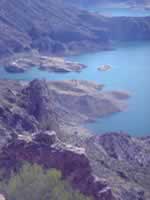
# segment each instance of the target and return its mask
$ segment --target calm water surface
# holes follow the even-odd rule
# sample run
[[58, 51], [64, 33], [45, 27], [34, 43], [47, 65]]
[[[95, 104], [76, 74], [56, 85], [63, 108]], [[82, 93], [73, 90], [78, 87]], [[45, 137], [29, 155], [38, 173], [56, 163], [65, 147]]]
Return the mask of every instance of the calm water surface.
[[[150, 106], [149, 108], [150, 100], [150, 42], [134, 42], [130, 43], [123, 43], [118, 46], [115, 50], [96, 53], [91, 53], [83, 55], [71, 57], [69, 58], [70, 60], [80, 62], [87, 65], [88, 67], [80, 73], [73, 73], [63, 74], [49, 73], [45, 71], [41, 71], [36, 68], [34, 68], [27, 72], [22, 74], [10, 74], [5, 71], [1, 66], [0, 71], [0, 78], [23, 80], [32, 80], [35, 78], [51, 80], [78, 79], [90, 80], [105, 84], [105, 90], [123, 90], [131, 92], [131, 97], [128, 102], [129, 106], [127, 111], [115, 114], [108, 117], [99, 119], [94, 123], [86, 125], [86, 126], [95, 132], [100, 134], [104, 132], [111, 131], [122, 131], [127, 132], [134, 135], [150, 135]], [[112, 70], [105, 72], [98, 72], [97, 67], [104, 64], [108, 64], [112, 66]]]

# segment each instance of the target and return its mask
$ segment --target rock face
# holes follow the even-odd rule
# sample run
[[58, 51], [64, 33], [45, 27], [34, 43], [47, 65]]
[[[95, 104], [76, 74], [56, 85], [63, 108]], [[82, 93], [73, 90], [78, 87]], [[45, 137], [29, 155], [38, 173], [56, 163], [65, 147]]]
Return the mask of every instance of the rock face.
[[150, 166], [150, 147], [148, 146], [147, 145], [144, 139], [133, 138], [128, 135], [113, 133], [111, 135], [107, 134], [100, 137], [98, 139], [99, 144], [103, 147], [108, 154], [109, 156], [121, 161], [124, 160], [130, 163], [135, 163], [140, 165], [144, 167], [146, 167]]
[[67, 179], [72, 183], [73, 187], [77, 188], [81, 192], [89, 196], [91, 196], [98, 200], [114, 200], [111, 190], [105, 182], [99, 179], [92, 175], [92, 172], [89, 161], [85, 153], [84, 149], [71, 146], [60, 142], [56, 136], [54, 132], [47, 132], [32, 136], [29, 141], [22, 136], [14, 141], [10, 141], [10, 142], [7, 146], [3, 148], [0, 154], [0, 167], [7, 169], [7, 173], [8, 172], [13, 169], [13, 170], [17, 169], [19, 165], [22, 161], [26, 161], [39, 164], [47, 168], [55, 168], [61, 170], [63, 177]]
[[148, 137], [140, 138], [132, 137], [126, 134], [122, 133], [105, 133], [107, 134], [93, 136], [87, 140], [86, 148], [88, 157], [90, 161], [93, 171], [96, 175], [101, 177], [107, 180], [115, 193], [116, 198], [123, 200], [131, 200], [135, 199], [148, 200], [150, 199], [150, 193], [149, 189], [150, 185], [150, 146], [148, 145], [149, 141]]
[[[147, 156], [150, 149], [149, 144], [149, 138], [137, 138], [126, 135], [122, 133], [110, 133], [100, 136], [93, 136], [86, 140], [84, 145], [77, 147], [70, 144], [63, 143], [56, 135], [55, 131], [47, 131], [34, 134], [29, 136], [19, 135], [15, 138], [10, 139], [6, 145], [0, 150], [0, 168], [5, 170], [8, 176], [11, 170], [17, 171], [21, 166], [22, 162], [26, 161], [39, 164], [46, 168], [55, 168], [61, 171], [64, 178], [70, 182], [74, 188], [78, 189], [83, 193], [97, 200], [149, 200], [150, 195], [149, 191], [150, 181], [150, 166], [149, 159]], [[142, 165], [134, 156], [134, 152], [139, 152], [143, 152], [137, 156], [139, 159], [145, 157], [145, 165]], [[133, 153], [133, 159], [129, 159], [126, 155], [130, 152], [130, 157]], [[115, 148], [118, 156], [114, 156]], [[143, 146], [147, 150], [143, 151]], [[127, 147], [129, 143], [129, 151]], [[125, 155], [122, 154], [123, 151]]]
[[[137, 40], [150, 39], [150, 17], [144, 18], [129, 17], [117, 18], [107, 18], [102, 16], [79, 10], [73, 7], [65, 7], [63, 3], [59, 0], [54, 1], [52, 0], [46, 0], [42, 1], [38, 0], [28, 0], [27, 4], [24, 0], [4, 0], [0, 2], [0, 58], [19, 52], [30, 52], [33, 48], [43, 53], [46, 52], [54, 55], [75, 54], [92, 51], [111, 49], [111, 40]], [[119, 30], [125, 29], [124, 33]]]
[[125, 94], [120, 92], [116, 93], [112, 92], [105, 92], [101, 91], [103, 86], [93, 83], [85, 81], [59, 81], [49, 82], [43, 81], [35, 80], [29, 83], [24, 83], [12, 81], [1, 81], [0, 92], [1, 97], [0, 102], [0, 126], [2, 130], [8, 130], [4, 131], [9, 135], [10, 132], [14, 134], [19, 133], [25, 132], [25, 134], [35, 133], [41, 130], [54, 130], [59, 133], [59, 126], [63, 124], [75, 124], [85, 122], [89, 120], [93, 120], [98, 116], [102, 117], [102, 116], [110, 114], [114, 112], [120, 112], [124, 107], [125, 100], [128, 98], [128, 94]]
[[10, 57], [9, 59], [3, 60], [2, 64], [5, 68], [7, 72], [14, 73], [22, 73], [32, 68], [33, 67], [37, 67], [41, 70], [46, 70], [50, 72], [68, 73], [69, 72], [78, 72], [87, 67], [84, 65], [79, 63], [68, 61], [60, 57], [54, 57], [46, 56], [42, 56], [37, 53], [32, 53], [34, 54], [27, 54], [15, 56]]
[[13, 136], [21, 132], [24, 132], [24, 134], [38, 133], [40, 129], [41, 130], [54, 130], [59, 132], [59, 126], [57, 120], [57, 116], [53, 108], [53, 95], [50, 95], [50, 93], [45, 82], [46, 81], [38, 81], [36, 80], [32, 82], [27, 87], [17, 82], [6, 81], [5, 83], [6, 85], [1, 86], [0, 93], [1, 97], [0, 104], [0, 126], [1, 136], [2, 140], [1, 145], [8, 139], [13, 135]]
[[[32, 49], [36, 49], [43, 52], [47, 52], [59, 55], [65, 53], [69, 54], [82, 52], [84, 50], [109, 48], [109, 43], [104, 29], [100, 27], [98, 29], [90, 26], [87, 22], [81, 18], [88, 13], [87, 12], [83, 13], [75, 8], [65, 8], [63, 3], [59, 0], [54, 1], [52, 0], [46, 0], [42, 1], [38, 0], [28, 0], [27, 4], [24, 0], [12, 0], [11, 2], [8, 0], [4, 0], [0, 2], [0, 54], [1, 58], [5, 55], [9, 55], [15, 52], [15, 53], [25, 51], [23, 52], [29, 51]], [[95, 41], [93, 40], [95, 37]]]
[[58, 131], [57, 116], [53, 108], [54, 108], [54, 103], [53, 94], [49, 92], [48, 86], [45, 81], [44, 81], [35, 80], [30, 83], [29, 87], [25, 88], [22, 92], [23, 92], [23, 96], [22, 99], [25, 104], [25, 108], [29, 114], [30, 115], [35, 117], [38, 122], [40, 122], [40, 128], [45, 130], [47, 129], [54, 130]]

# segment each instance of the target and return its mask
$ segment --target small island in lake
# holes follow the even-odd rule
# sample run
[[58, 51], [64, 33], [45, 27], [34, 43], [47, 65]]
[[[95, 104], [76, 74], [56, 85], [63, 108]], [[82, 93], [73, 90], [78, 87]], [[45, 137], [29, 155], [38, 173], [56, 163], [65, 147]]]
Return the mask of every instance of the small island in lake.
[[97, 68], [99, 69], [97, 70], [102, 71], [107, 71], [112, 69], [113, 68], [109, 65], [103, 65]]

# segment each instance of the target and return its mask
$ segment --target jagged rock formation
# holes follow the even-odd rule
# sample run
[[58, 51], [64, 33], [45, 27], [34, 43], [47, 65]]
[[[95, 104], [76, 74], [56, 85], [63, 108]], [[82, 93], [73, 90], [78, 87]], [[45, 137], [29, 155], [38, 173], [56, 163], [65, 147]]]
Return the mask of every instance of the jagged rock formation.
[[0, 105], [0, 129], [2, 141], [1, 144], [2, 146], [11, 135], [15, 135], [20, 132], [24, 132], [24, 134], [38, 133], [40, 129], [41, 130], [52, 130], [59, 131], [59, 127], [57, 121], [56, 123], [57, 118], [56, 114], [52, 107], [53, 105], [53, 95], [49, 96], [49, 91], [45, 82], [46, 81], [42, 81], [34, 80], [28, 87], [24, 86], [17, 82], [5, 81], [1, 81], [7, 85], [1, 86], [1, 90], [0, 92], [1, 96]]
[[[80, 190], [83, 193], [94, 197], [94, 199], [103, 200], [149, 200], [150, 195], [149, 191], [150, 181], [150, 164], [148, 154], [150, 150], [149, 143], [149, 138], [137, 138], [126, 135], [122, 133], [110, 133], [100, 136], [91, 136], [89, 139], [85, 140], [85, 144], [78, 147], [68, 144], [63, 143], [60, 139], [58, 139], [55, 132], [46, 131], [28, 136], [22, 135], [18, 135], [17, 138], [13, 138], [0, 150], [0, 168], [6, 170], [7, 177], [11, 170], [18, 170], [21, 166], [22, 162], [26, 161], [39, 164], [47, 168], [55, 168], [61, 170], [63, 177], [69, 181], [73, 187]], [[142, 165], [139, 161], [140, 157], [142, 160], [144, 156], [146, 165]], [[133, 152], [133, 159], [128, 159], [127, 155], [131, 149], [130, 155], [131, 157]], [[134, 152], [137, 152], [139, 160], [134, 157]], [[118, 156], [113, 156], [116, 151]], [[127, 147], [129, 143], [129, 150]]]
[[141, 166], [146, 167], [150, 166], [150, 151], [149, 153], [150, 147], [146, 145], [148, 144], [146, 143], [147, 139], [146, 138], [144, 139], [134, 138], [128, 135], [123, 135], [115, 133], [110, 135], [108, 134], [106, 134], [96, 139], [97, 142], [103, 147], [110, 157], [112, 157], [120, 161], [125, 160], [130, 163], [137, 164]]
[[43, 133], [27, 138], [20, 135], [18, 139], [10, 141], [7, 146], [3, 148], [0, 154], [0, 168], [7, 170], [7, 174], [12, 170], [17, 170], [20, 165], [21, 161], [27, 161], [33, 163], [37, 163], [47, 168], [55, 168], [61, 171], [64, 178], [69, 180], [73, 184], [71, 185], [81, 192], [87, 195], [92, 197], [97, 200], [115, 200], [109, 187], [104, 181], [97, 178], [92, 174], [92, 172], [89, 161], [87, 157], [83, 148], [79, 148], [64, 144], [59, 141], [54, 132], [47, 132]]
[[38, 122], [40, 122], [40, 128], [46, 130], [46, 129], [58, 131], [59, 127], [58, 128], [57, 118], [57, 114], [55, 113], [54, 106], [54, 101], [52, 92], [48, 89], [48, 86], [45, 81], [44, 81], [35, 80], [30, 83], [29, 87], [26, 88], [22, 90], [23, 95], [22, 99], [24, 103], [25, 108], [29, 114], [30, 115], [35, 117]]
[[[10, 134], [25, 133], [23, 134], [37, 133], [42, 130], [54, 130], [59, 133], [61, 127], [65, 124], [69, 126], [80, 124], [90, 120], [93, 120], [97, 117], [101, 117], [116, 112], [121, 112], [124, 108], [126, 99], [130, 96], [125, 92], [105, 92], [101, 91], [103, 86], [93, 83], [85, 81], [60, 81], [48, 82], [44, 81], [34, 80], [33, 82], [27, 83], [11, 81], [1, 81], [0, 90], [0, 131], [2, 131], [2, 141], [9, 138]], [[3, 136], [3, 132], [5, 132], [5, 137]]]
[[[43, 53], [60, 54], [76, 54], [78, 53], [106, 49], [110, 49], [111, 45], [111, 40], [121, 40], [150, 39], [150, 17], [144, 18], [108, 18], [102, 16], [79, 10], [73, 7], [65, 7], [61, 1], [46, 0], [42, 1], [38, 0], [29, 0], [26, 2], [23, 0], [2, 0], [0, 3], [0, 59], [11, 54], [21, 52], [30, 52], [33, 48]], [[123, 27], [124, 32], [120, 31]]]

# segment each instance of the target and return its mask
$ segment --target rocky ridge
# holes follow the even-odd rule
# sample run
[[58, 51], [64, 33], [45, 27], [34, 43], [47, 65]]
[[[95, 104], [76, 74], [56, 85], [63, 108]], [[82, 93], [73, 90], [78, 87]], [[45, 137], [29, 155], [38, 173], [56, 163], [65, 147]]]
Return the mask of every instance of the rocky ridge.
[[[40, 130], [54, 130], [58, 133], [60, 127], [68, 126], [72, 127], [82, 123], [96, 119], [96, 117], [100, 117], [124, 110], [126, 100], [129, 96], [129, 94], [125, 92], [118, 92], [120, 91], [112, 92], [106, 92], [102, 91], [103, 85], [100, 85], [86, 81], [78, 81], [74, 80], [70, 81], [55, 81], [47, 82], [43, 80], [35, 80], [29, 83], [25, 82], [9, 81], [1, 80], [0, 91], [1, 98], [0, 101], [0, 129], [2, 136], [2, 142], [5, 138], [3, 135], [5, 129], [6, 139], [11, 134], [20, 133], [24, 132], [24, 134], [36, 133]], [[61, 128], [62, 130], [65, 128]]]
[[10, 72], [11, 73], [21, 73], [25, 72], [34, 67], [36, 67], [41, 70], [45, 70], [51, 72], [67, 73], [68, 72], [79, 72], [85, 68], [86, 68], [86, 66], [82, 64], [74, 62], [68, 61], [61, 57], [44, 56], [40, 55], [37, 53], [32, 53], [30, 54], [28, 56], [28, 54], [13, 56], [2, 61], [1, 60], [1, 65], [5, 67], [6, 71]]
[[149, 200], [150, 196], [149, 190], [150, 184], [150, 159], [149, 154], [150, 150], [150, 146], [148, 145], [149, 139], [148, 137], [143, 138], [133, 137], [121, 132], [122, 133], [107, 133], [103, 135], [98, 135], [90, 137], [86, 142], [86, 149], [92, 168], [93, 172], [98, 176], [107, 180], [112, 189], [115, 193], [118, 199], [129, 200]]
[[0, 154], [0, 169], [7, 169], [7, 175], [12, 170], [16, 171], [20, 166], [22, 162], [27, 161], [33, 163], [37, 163], [47, 168], [56, 168], [62, 172], [63, 178], [67, 179], [71, 183], [73, 187], [77, 189], [84, 194], [91, 196], [95, 199], [100, 200], [115, 200], [112, 194], [111, 189], [104, 180], [94, 176], [91, 169], [89, 161], [83, 148], [79, 148], [68, 145], [61, 142], [57, 137], [55, 132], [46, 132], [33, 136], [27, 137], [19, 135], [17, 139], [9, 141], [9, 143], [2, 150]]
[[[6, 57], [15, 53], [26, 52], [31, 52], [34, 48], [41, 53], [46, 53], [56, 55], [64, 55], [77, 54], [85, 52], [101, 50], [107, 50], [112, 48], [112, 40], [118, 41], [123, 40], [135, 41], [136, 40], [150, 40], [150, 17], [106, 17], [75, 8], [71, 6], [66, 6], [58, 0], [54, 1], [50, 0], [46, 0], [42, 1], [38, 0], [28, 0], [27, 3], [22, 0], [11, 0], [13, 1], [4, 0], [0, 2], [0, 59], [2, 59], [5, 55]], [[123, 27], [124, 32], [120, 31]]]

